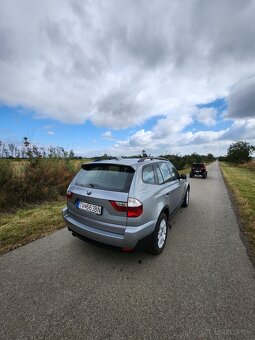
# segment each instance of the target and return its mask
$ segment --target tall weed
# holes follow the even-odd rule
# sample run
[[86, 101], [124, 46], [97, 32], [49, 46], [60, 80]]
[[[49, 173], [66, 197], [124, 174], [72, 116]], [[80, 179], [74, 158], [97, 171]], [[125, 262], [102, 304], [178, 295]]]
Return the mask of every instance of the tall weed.
[[22, 171], [17, 172], [13, 170], [11, 161], [7, 160], [0, 160], [0, 186], [1, 190], [0, 201], [0, 210], [5, 211], [13, 209], [28, 204], [39, 203], [58, 199], [61, 195], [65, 195], [68, 185], [78, 169], [73, 165], [71, 161], [63, 159], [32, 159], [25, 162]]

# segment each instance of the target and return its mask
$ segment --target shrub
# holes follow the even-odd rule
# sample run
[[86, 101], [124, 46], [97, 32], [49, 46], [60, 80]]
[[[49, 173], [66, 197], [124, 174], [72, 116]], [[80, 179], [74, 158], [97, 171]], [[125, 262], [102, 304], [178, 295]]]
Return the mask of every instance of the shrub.
[[0, 184], [1, 188], [0, 203], [0, 210], [5, 211], [9, 210], [29, 204], [55, 200], [66, 194], [66, 190], [71, 180], [77, 171], [77, 165], [75, 166], [71, 161], [63, 159], [37, 159], [39, 158], [27, 160], [23, 165], [22, 171], [14, 171], [12, 161], [6, 160], [0, 160]]
[[10, 181], [13, 175], [12, 167], [11, 166], [10, 161], [9, 161], [5, 159], [0, 159], [0, 187], [2, 187], [9, 181]]
[[1, 190], [0, 201], [0, 210], [11, 209], [16, 206], [20, 204], [22, 188], [22, 183], [21, 178], [17, 176], [13, 170], [11, 161], [5, 159], [1, 159], [0, 162], [0, 186]]
[[37, 159], [33, 162], [28, 162], [24, 170], [24, 199], [28, 202], [50, 201], [56, 199], [61, 195], [65, 195], [67, 187], [71, 180], [74, 174], [74, 170], [68, 161], [60, 159]]

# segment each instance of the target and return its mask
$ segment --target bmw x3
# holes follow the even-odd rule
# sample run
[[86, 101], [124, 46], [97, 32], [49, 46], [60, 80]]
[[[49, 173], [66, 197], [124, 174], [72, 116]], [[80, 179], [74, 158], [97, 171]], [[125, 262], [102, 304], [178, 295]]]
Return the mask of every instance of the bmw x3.
[[75, 236], [122, 248], [125, 251], [130, 251], [138, 247], [141, 242], [145, 240], [150, 252], [154, 254], [160, 254], [165, 247], [168, 231], [169, 219], [181, 206], [187, 207], [189, 203], [190, 186], [184, 174], [180, 175], [171, 162], [162, 158], [143, 158], [139, 159], [127, 158], [96, 161], [82, 165], [81, 169], [69, 185], [67, 193], [67, 206], [63, 210], [63, 217], [68, 228]]

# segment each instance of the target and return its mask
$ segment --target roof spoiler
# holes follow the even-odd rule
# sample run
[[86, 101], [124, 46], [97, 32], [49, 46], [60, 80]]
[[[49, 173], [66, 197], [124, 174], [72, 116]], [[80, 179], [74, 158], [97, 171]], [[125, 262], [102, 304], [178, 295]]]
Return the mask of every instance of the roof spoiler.
[[108, 158], [99, 158], [92, 161], [95, 162], [110, 160], [121, 160], [124, 158], [120, 157], [110, 157]]

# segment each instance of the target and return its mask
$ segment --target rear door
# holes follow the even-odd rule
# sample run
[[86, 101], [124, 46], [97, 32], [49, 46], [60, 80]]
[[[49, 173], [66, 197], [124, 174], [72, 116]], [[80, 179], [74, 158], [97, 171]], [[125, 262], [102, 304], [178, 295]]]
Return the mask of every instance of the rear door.
[[184, 181], [180, 179], [180, 177], [178, 172], [176, 168], [170, 163], [169, 162], [168, 166], [170, 170], [172, 182], [174, 182], [178, 190], [176, 190], [175, 195], [176, 203], [178, 207], [182, 201], [184, 197], [185, 191], [184, 193], [185, 189]]
[[106, 231], [124, 234], [127, 221], [127, 213], [115, 210], [110, 201], [127, 202], [129, 189], [135, 170], [131, 167], [125, 165], [97, 163], [91, 163], [83, 166], [83, 167], [70, 185], [69, 190], [74, 193], [68, 204], [68, 208], [74, 218], [78, 221], [88, 226]]
[[172, 213], [179, 205], [181, 201], [181, 193], [182, 187], [180, 181], [176, 177], [174, 173], [171, 169], [168, 163], [164, 162], [161, 162], [156, 165], [156, 170], [158, 178], [159, 184], [162, 185], [162, 192], [164, 196], [167, 200], [170, 208], [170, 213]]

